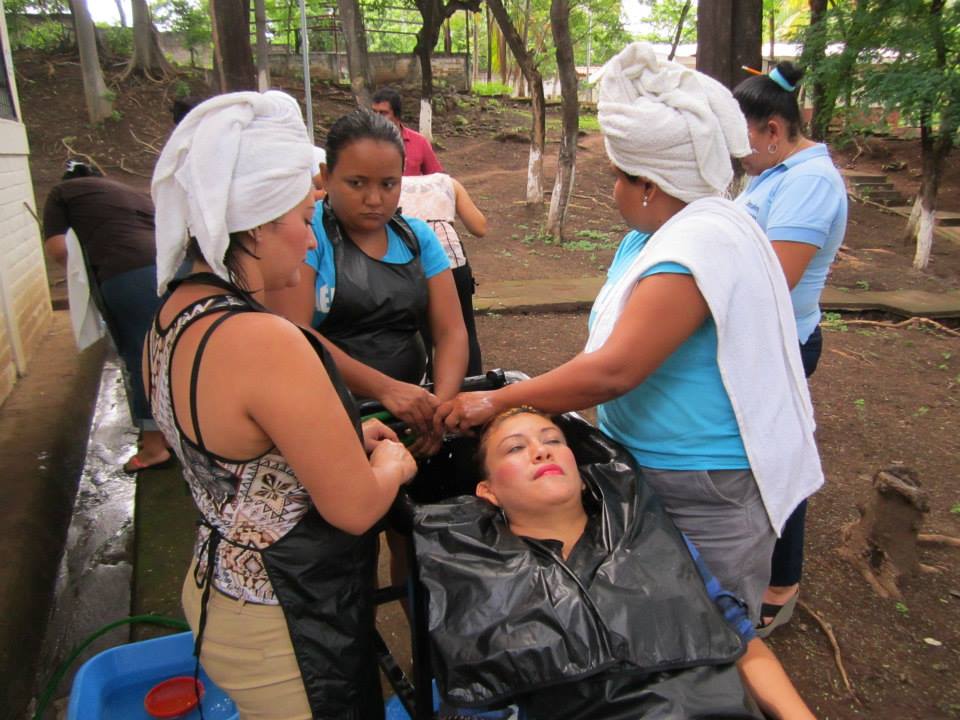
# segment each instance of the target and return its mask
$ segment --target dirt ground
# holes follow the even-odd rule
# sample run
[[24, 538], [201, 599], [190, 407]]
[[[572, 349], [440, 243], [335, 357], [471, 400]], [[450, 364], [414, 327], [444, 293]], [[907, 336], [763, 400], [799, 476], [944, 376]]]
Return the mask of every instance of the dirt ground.
[[[955, 547], [924, 546], [920, 558], [935, 570], [904, 581], [902, 600], [880, 599], [850, 565], [837, 556], [841, 526], [857, 518], [857, 505], [868, 499], [872, 474], [897, 462], [916, 470], [928, 495], [930, 510], [923, 519], [922, 531], [960, 536], [960, 340], [926, 329], [892, 329], [837, 317], [827, 323], [824, 356], [811, 384], [819, 426], [818, 437], [828, 481], [810, 503], [803, 601], [830, 627], [838, 645], [836, 658], [824, 629], [805, 608], [770, 641], [817, 715], [824, 718], [960, 718], [960, 555]], [[439, 161], [462, 181], [491, 221], [488, 238], [465, 240], [478, 281], [592, 276], [603, 273], [624, 230], [611, 198], [612, 182], [599, 134], [587, 133], [580, 139], [573, 204], [562, 243], [546, 241], [541, 231], [546, 209], [523, 203], [528, 146], [511, 138], [529, 125], [529, 110], [520, 104], [449, 96], [446, 110], [434, 113]], [[85, 123], [76, 58], [16, 55], [15, 66], [31, 146], [33, 178], [39, 205], [59, 177], [65, 158], [85, 153], [111, 176], [145, 189], [156, 157], [172, 126], [168, 109], [178, 82], [201, 93], [201, 79], [185, 75], [166, 85], [136, 80], [117, 88], [116, 117], [95, 128]], [[911, 269], [912, 249], [898, 239], [904, 219], [852, 201], [846, 241], [829, 282], [848, 290], [910, 288], [937, 291], [960, 288], [960, 246], [937, 239], [930, 267], [923, 272]], [[489, 315], [478, 319], [486, 365], [520, 369], [534, 376], [579, 352], [585, 338], [585, 315]], [[917, 142], [874, 138], [858, 149], [834, 153], [840, 166], [855, 160], [855, 168], [876, 173], [892, 163], [905, 163], [902, 169], [887, 173], [900, 190], [911, 194], [918, 187], [919, 151]], [[322, 129], [352, 104], [342, 89], [314, 87], [316, 121]], [[940, 194], [940, 208], [960, 212], [960, 164], [949, 161]], [[554, 172], [559, 120], [551, 110], [546, 175], [549, 189]], [[854, 691], [845, 690], [836, 659], [845, 667]], [[277, 82], [299, 95], [295, 82]], [[406, 103], [412, 118], [417, 98]]]

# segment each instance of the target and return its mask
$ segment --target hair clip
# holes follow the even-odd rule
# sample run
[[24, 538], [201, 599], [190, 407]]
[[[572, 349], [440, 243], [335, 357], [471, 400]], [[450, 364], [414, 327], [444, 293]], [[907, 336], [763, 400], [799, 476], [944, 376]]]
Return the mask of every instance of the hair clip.
[[796, 90], [796, 86], [785, 79], [776, 66], [774, 69], [769, 72], [768, 77], [784, 90], [791, 93]]

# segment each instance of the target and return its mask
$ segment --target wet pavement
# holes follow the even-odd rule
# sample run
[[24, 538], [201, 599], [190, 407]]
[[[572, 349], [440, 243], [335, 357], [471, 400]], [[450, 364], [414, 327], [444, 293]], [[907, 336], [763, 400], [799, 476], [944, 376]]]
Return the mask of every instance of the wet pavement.
[[[135, 451], [137, 435], [130, 418], [118, 359], [113, 354], [104, 363], [88, 439], [84, 463], [65, 545], [56, 580], [54, 609], [47, 626], [40, 667], [52, 669], [87, 637], [106, 625], [130, 615], [133, 568], [135, 478], [124, 473], [121, 464]], [[122, 626], [98, 638], [76, 660], [55, 691], [55, 697], [68, 696], [74, 675], [85, 660], [104, 649], [130, 641], [130, 626]]]

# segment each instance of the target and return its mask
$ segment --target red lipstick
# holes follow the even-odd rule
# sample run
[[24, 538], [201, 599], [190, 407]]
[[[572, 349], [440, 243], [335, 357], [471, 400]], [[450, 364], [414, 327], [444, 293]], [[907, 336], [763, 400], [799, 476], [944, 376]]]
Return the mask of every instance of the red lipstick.
[[540, 466], [535, 473], [534, 479], [537, 479], [548, 473], [553, 474], [565, 474], [563, 470], [559, 465], [553, 463]]

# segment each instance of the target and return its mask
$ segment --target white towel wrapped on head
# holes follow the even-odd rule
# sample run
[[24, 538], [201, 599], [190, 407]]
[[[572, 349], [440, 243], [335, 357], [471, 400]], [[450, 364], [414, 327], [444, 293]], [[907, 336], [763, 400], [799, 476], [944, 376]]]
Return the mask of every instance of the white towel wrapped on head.
[[297, 101], [278, 90], [264, 93], [240, 92], [217, 96], [197, 106], [180, 122], [163, 149], [155, 169], [151, 188], [156, 210], [158, 292], [163, 293], [183, 260], [190, 235], [196, 238], [205, 261], [218, 276], [231, 281], [224, 262], [230, 233], [251, 229], [282, 216], [304, 199], [312, 186], [310, 171], [314, 155]]
[[608, 155], [615, 165], [628, 174], [648, 178], [670, 195], [686, 202], [723, 192], [733, 178], [731, 157], [742, 157], [750, 154], [746, 120], [729, 90], [708, 76], [675, 63], [658, 61], [652, 45], [638, 42], [630, 45], [609, 61], [597, 74], [601, 81], [598, 108], [598, 117]]

